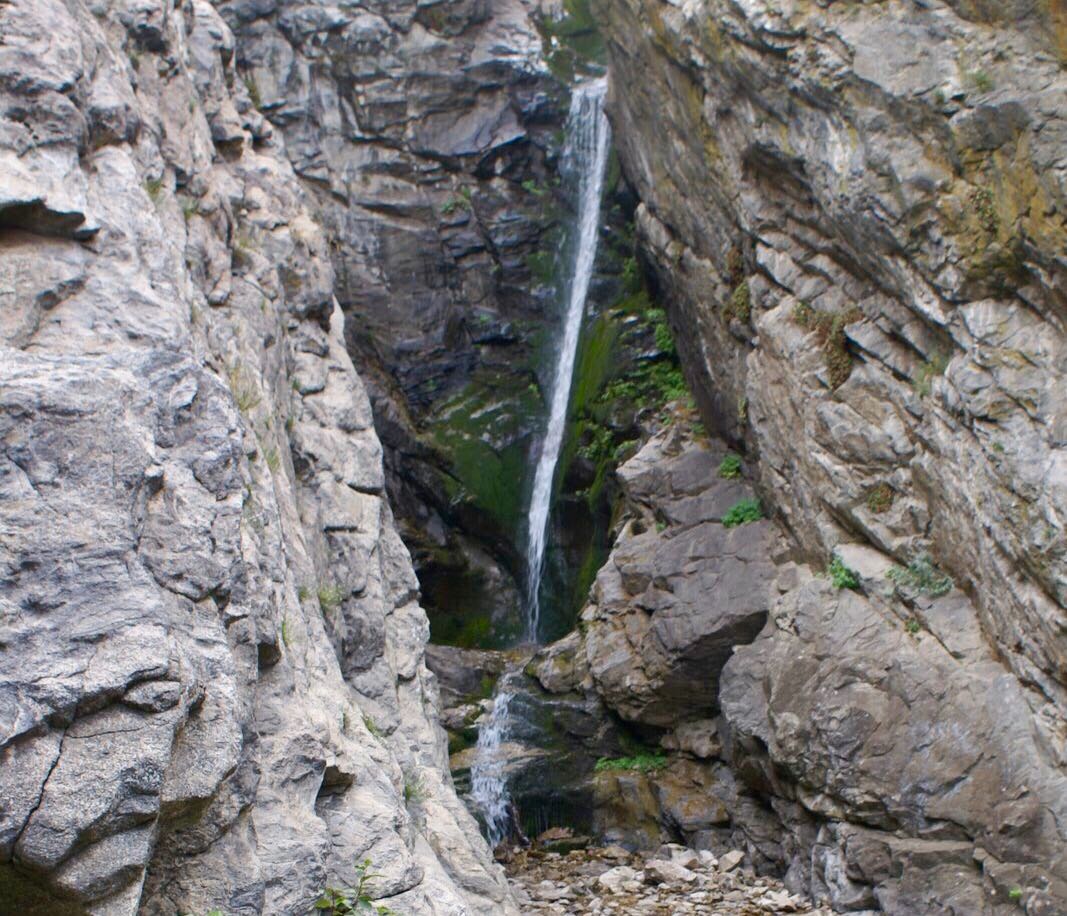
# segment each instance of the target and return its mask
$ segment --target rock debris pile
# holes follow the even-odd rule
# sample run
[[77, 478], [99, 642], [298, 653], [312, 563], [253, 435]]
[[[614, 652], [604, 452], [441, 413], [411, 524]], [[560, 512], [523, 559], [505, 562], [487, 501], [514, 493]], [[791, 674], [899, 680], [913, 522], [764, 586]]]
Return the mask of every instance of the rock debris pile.
[[524, 913], [563, 916], [642, 914], [646, 916], [679, 916], [685, 914], [712, 914], [719, 916], [765, 916], [769, 914], [830, 914], [829, 909], [813, 909], [809, 902], [789, 892], [775, 879], [757, 876], [743, 864], [743, 853], [735, 850], [718, 857], [707, 851], [698, 852], [670, 843], [650, 852], [631, 853], [619, 846], [573, 850], [564, 854], [535, 849], [518, 853], [507, 866], [513, 889]]

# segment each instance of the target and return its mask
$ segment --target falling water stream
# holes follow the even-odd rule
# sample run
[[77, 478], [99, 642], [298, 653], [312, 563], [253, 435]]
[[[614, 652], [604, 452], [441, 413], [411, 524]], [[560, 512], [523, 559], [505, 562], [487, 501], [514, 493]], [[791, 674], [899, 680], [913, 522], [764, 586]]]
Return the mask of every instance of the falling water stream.
[[573, 268], [569, 273], [565, 319], [553, 381], [548, 424], [538, 460], [528, 515], [527, 549], [527, 639], [537, 644], [540, 619], [540, 593], [549, 515], [554, 488], [554, 478], [563, 441], [580, 332], [597, 250], [600, 205], [610, 141], [610, 129], [603, 106], [607, 83], [604, 78], [578, 85], [574, 91], [567, 126], [567, 137], [563, 166], [578, 178], [578, 207], [573, 254]]
[[[565, 291], [567, 305], [552, 385], [549, 418], [536, 469], [528, 517], [527, 550], [526, 638], [533, 645], [539, 641], [540, 593], [548, 525], [556, 471], [563, 441], [582, 320], [597, 251], [600, 206], [610, 142], [610, 129], [604, 110], [607, 79], [596, 79], [574, 87], [563, 160], [564, 173], [577, 180], [577, 217], [571, 252], [572, 262]], [[485, 821], [488, 838], [493, 847], [508, 836], [512, 815], [506, 775], [506, 747], [512, 691], [512, 671], [499, 679], [492, 712], [479, 728], [477, 746], [471, 773], [471, 795]]]

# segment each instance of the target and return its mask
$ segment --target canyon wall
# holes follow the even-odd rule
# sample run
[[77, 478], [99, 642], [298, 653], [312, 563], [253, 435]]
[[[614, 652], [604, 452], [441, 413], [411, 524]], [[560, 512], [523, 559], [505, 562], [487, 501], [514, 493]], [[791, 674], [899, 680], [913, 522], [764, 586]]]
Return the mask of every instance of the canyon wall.
[[[1067, 757], [1067, 499], [1063, 324], [1067, 311], [1064, 19], [1061, 5], [855, 4], [595, 1], [612, 68], [611, 114], [625, 174], [639, 195], [638, 242], [665, 303], [685, 369], [709, 428], [741, 451], [764, 508], [790, 538], [791, 550], [766, 549], [779, 573], [759, 575], [741, 595], [728, 577], [701, 572], [711, 541], [673, 556], [654, 542], [675, 536], [660, 506], [669, 494], [630, 501], [646, 533], [624, 536], [583, 614], [585, 679], [617, 714], [640, 725], [671, 729], [665, 746], [680, 747], [679, 731], [716, 714], [721, 753], [744, 796], [725, 823], [758, 863], [791, 870], [791, 880], [845, 912], [878, 908], [897, 913], [1061, 912], [1067, 904], [1063, 798]], [[699, 690], [685, 680], [716, 626], [726, 631], [741, 611], [767, 615], [759, 638], [703, 671]], [[708, 601], [690, 626], [659, 616], [681, 600], [671, 578], [693, 570]]]
[[[0, 610], [0, 909], [21, 914], [305, 914], [322, 887], [355, 883], [360, 861], [378, 874], [373, 892], [401, 912], [447, 914], [516, 912], [504, 880], [451, 784], [434, 678], [423, 665], [428, 626], [409, 556], [396, 531], [385, 490], [382, 453], [366, 391], [351, 362], [323, 208], [289, 161], [301, 153], [257, 111], [258, 91], [237, 72], [234, 35], [211, 3], [18, 0], [0, 5], [0, 445]], [[291, 25], [310, 28], [331, 10], [293, 5]]]

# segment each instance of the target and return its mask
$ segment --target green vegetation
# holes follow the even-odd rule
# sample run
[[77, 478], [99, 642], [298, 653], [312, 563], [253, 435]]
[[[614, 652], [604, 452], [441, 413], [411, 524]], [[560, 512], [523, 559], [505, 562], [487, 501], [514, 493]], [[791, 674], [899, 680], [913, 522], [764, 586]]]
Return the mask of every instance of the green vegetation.
[[931, 360], [920, 365], [913, 383], [913, 387], [917, 395], [921, 397], [927, 397], [931, 393], [933, 378], [943, 375], [948, 365], [949, 358], [943, 354], [937, 352]]
[[182, 195], [179, 199], [181, 210], [186, 221], [190, 220], [192, 217], [198, 213], [199, 203], [197, 199]]
[[235, 363], [228, 371], [229, 386], [240, 412], [245, 415], [261, 402], [261, 397], [254, 382], [240, 363]]
[[733, 479], [740, 478], [742, 474], [742, 463], [740, 457], [733, 453], [728, 453], [721, 461], [718, 468], [718, 477], [725, 479]]
[[164, 180], [162, 176], [160, 177], [147, 179], [144, 184], [145, 191], [153, 202], [158, 202], [161, 196]]
[[563, 0], [563, 15], [559, 20], [543, 17], [538, 23], [544, 47], [545, 58], [553, 74], [566, 84], [573, 84], [576, 76], [590, 71], [590, 65], [604, 62], [605, 56], [605, 46], [592, 13], [589, 0]]
[[549, 194], [549, 190], [538, 185], [536, 181], [532, 179], [527, 179], [520, 184], [524, 191], [538, 198], [542, 198]]
[[427, 794], [425, 784], [420, 776], [416, 775], [406, 775], [403, 790], [404, 800], [406, 804], [418, 803], [425, 800]]
[[370, 734], [374, 737], [379, 739], [383, 737], [383, 733], [376, 723], [374, 719], [364, 713], [363, 718], [364, 724]]
[[866, 498], [866, 503], [869, 510], [875, 514], [882, 514], [890, 509], [894, 500], [894, 492], [888, 484], [883, 482], [869, 491]]
[[1008, 893], [1008, 898], [1014, 902], [1022, 900], [1023, 892], [1021, 887], [1015, 886], [1010, 889]]
[[749, 321], [751, 313], [751, 295], [748, 281], [744, 280], [736, 286], [729, 300], [723, 304], [722, 311], [723, 316], [728, 322], [731, 318], [735, 318], [744, 324]]
[[345, 590], [338, 583], [322, 583], [317, 590], [317, 595], [321, 609], [325, 613], [330, 613], [338, 609], [346, 596]]
[[370, 895], [370, 883], [381, 876], [370, 871], [371, 863], [369, 859], [365, 859], [361, 864], [356, 864], [357, 883], [355, 888], [349, 887], [336, 888], [328, 885], [320, 894], [314, 905], [316, 911], [326, 916], [345, 916], [364, 913], [375, 914], [379, 916], [388, 916], [393, 913], [388, 907], [375, 904]]
[[836, 590], [845, 589], [855, 590], [859, 588], [860, 582], [857, 573], [846, 566], [839, 556], [834, 554], [827, 569], [827, 574]]
[[281, 623], [280, 633], [283, 644], [288, 648], [290, 647], [290, 641], [288, 629], [288, 618], [284, 617]]
[[473, 193], [471, 187], [463, 187], [458, 194], [447, 201], [441, 208], [442, 215], [448, 216], [459, 210], [472, 211], [473, 207], [472, 198]]
[[860, 320], [863, 316], [858, 308], [853, 307], [844, 312], [833, 314], [817, 311], [805, 302], [800, 302], [794, 307], [793, 318], [796, 323], [814, 333], [821, 346], [831, 388], [835, 389], [841, 386], [851, 375], [853, 360], [847, 345], [847, 339], [843, 329], [848, 325]]
[[937, 597], [948, 593], [955, 586], [952, 578], [942, 572], [937, 568], [928, 554], [923, 553], [910, 562], [905, 568], [895, 567], [887, 571], [887, 576], [897, 588], [926, 595], [932, 597]]
[[255, 108], [259, 111], [262, 107], [262, 98], [257, 84], [252, 74], [246, 74], [243, 79], [244, 84], [248, 93], [249, 98]]
[[278, 449], [273, 446], [269, 446], [264, 451], [264, 457], [267, 465], [272, 473], [277, 473], [281, 465], [281, 457]]
[[988, 72], [982, 69], [977, 69], [968, 72], [967, 77], [969, 82], [980, 92], [984, 93], [992, 91], [995, 84]]
[[921, 632], [921, 623], [914, 617], [908, 619], [905, 623], [905, 629], [909, 635], [916, 636]]
[[630, 757], [616, 758], [602, 758], [598, 760], [594, 768], [596, 773], [619, 771], [625, 771], [647, 773], [664, 769], [668, 763], [667, 757], [657, 750], [646, 753], [640, 753]]
[[726, 512], [722, 519], [722, 523], [725, 527], [730, 528], [764, 519], [760, 503], [756, 498], [747, 498], [739, 501]]

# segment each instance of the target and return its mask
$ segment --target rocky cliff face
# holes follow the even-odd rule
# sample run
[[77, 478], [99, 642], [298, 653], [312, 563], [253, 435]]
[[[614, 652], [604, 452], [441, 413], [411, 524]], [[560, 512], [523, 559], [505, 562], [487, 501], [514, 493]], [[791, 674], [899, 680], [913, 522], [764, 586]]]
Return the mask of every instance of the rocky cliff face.
[[[234, 34], [210, 3], [20, 0], [0, 5], [0, 334], [0, 479], [3, 630], [0, 691], [0, 894], [5, 912], [60, 914], [305, 913], [322, 886], [354, 881], [353, 864], [367, 858], [380, 876], [373, 888], [401, 913], [515, 912], [502, 877], [451, 785], [434, 680], [422, 662], [428, 629], [411, 563], [392, 521], [369, 399], [349, 357], [321, 201], [288, 160], [301, 157], [256, 109], [256, 93], [236, 72]], [[292, 11], [291, 27], [311, 36], [322, 8]]]
[[[793, 868], [794, 879], [844, 910], [979, 913], [1025, 904], [1031, 912], [1057, 912], [1066, 905], [1063, 819], [1067, 726], [1064, 385], [1066, 300], [1063, 17], [1057, 6], [998, 9], [968, 4], [742, 4], [626, 0], [597, 3], [614, 73], [611, 113], [625, 171], [642, 200], [637, 218], [643, 251], [664, 293], [683, 359], [709, 426], [746, 451], [761, 497], [809, 564], [770, 601], [767, 629], [725, 665], [717, 697], [727, 760], [779, 829], [747, 828], [751, 853]], [[656, 702], [634, 703], [605, 682], [605, 697], [625, 717], [656, 722]], [[811, 576], [836, 552], [857, 573], [854, 590]], [[671, 693], [673, 719], [704, 716], [715, 693], [688, 709]], [[604, 672], [627, 669], [626, 661], [606, 653]], [[627, 599], [628, 621], [648, 612]], [[736, 824], [757, 823], [739, 810]]]

